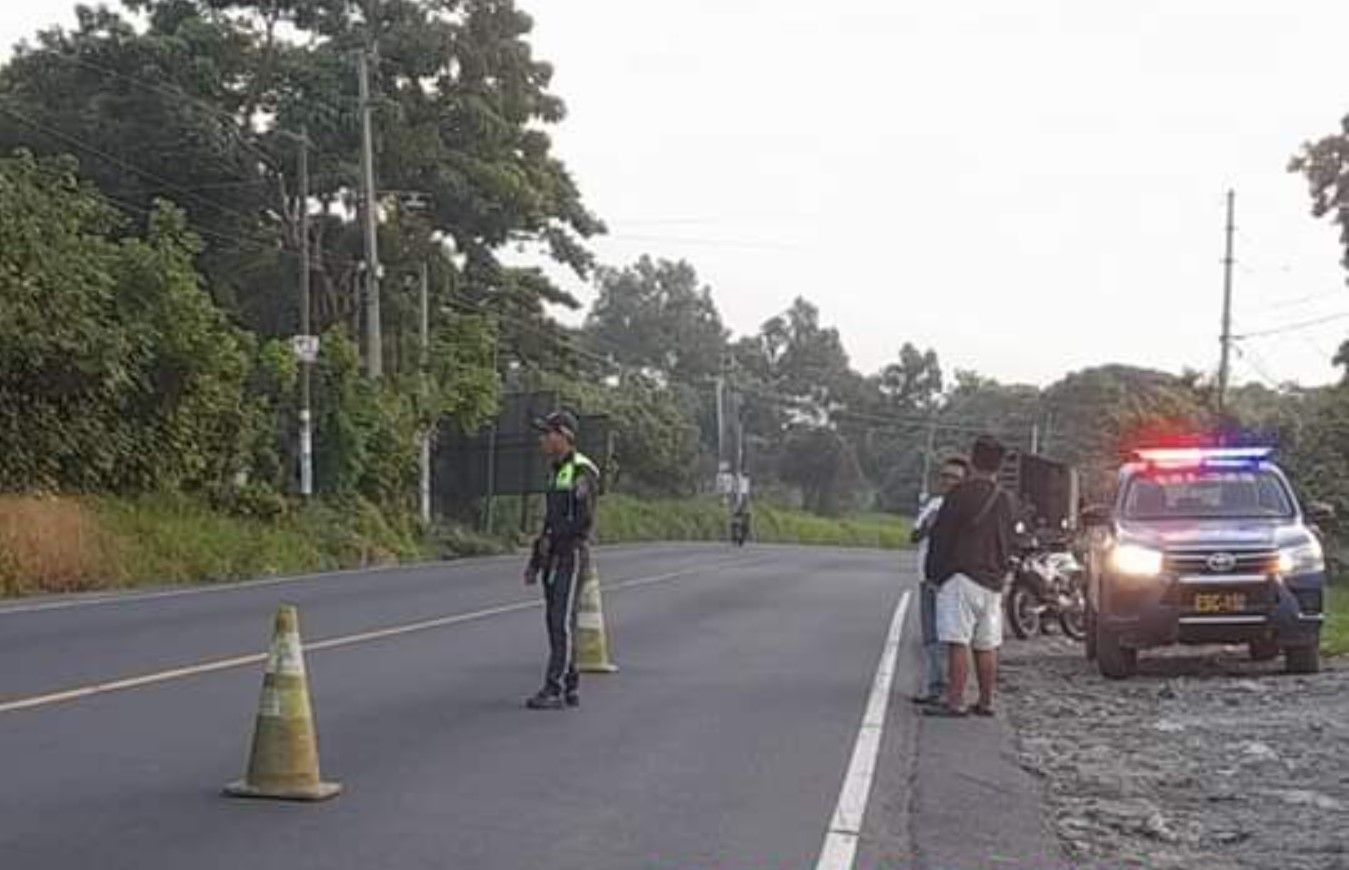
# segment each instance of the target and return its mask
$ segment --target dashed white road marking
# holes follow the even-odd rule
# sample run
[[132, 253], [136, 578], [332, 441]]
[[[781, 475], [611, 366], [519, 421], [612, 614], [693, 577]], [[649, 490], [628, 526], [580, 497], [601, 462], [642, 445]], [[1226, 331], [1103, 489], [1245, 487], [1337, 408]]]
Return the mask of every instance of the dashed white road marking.
[[[98, 695], [128, 690], [261, 663], [267, 659], [267, 653], [256, 653], [208, 661], [137, 676], [97, 683], [50, 693], [0, 702], [0, 714], [49, 706]], [[532, 599], [460, 614], [456, 614], [321, 640], [303, 645], [306, 653], [342, 648], [487, 618], [494, 616], [542, 607], [542, 600]], [[605, 590], [614, 591], [645, 586], [731, 566], [741, 566], [763, 561], [767, 557], [736, 558], [646, 577], [617, 582], [606, 586]]]

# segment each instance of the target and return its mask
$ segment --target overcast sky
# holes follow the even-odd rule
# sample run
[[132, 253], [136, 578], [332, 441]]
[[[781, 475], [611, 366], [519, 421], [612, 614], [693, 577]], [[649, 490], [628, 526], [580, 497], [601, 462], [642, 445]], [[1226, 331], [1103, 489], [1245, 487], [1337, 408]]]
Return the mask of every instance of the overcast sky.
[[[1337, 0], [970, 0], [964, 3], [864, 0], [517, 0], [536, 18], [536, 52], [556, 65], [555, 90], [568, 101], [570, 117], [553, 135], [591, 205], [611, 225], [612, 237], [595, 245], [603, 261], [621, 265], [645, 252], [693, 262], [734, 331], [749, 332], [800, 294], [817, 303], [862, 370], [879, 369], [906, 340], [938, 351], [947, 367], [972, 368], [1005, 381], [1047, 383], [1074, 369], [1106, 362], [1213, 369], [1218, 355], [1224, 190], [1238, 189], [1236, 333], [1289, 327], [1349, 311], [1335, 228], [1310, 219], [1305, 184], [1284, 170], [1301, 141], [1334, 131], [1349, 108], [1349, 5]], [[1234, 369], [1238, 379], [1325, 382], [1335, 377], [1328, 358], [1349, 331], [1348, 318], [1244, 341]], [[71, 19], [69, 0], [25, 0], [0, 10], [0, 39], [10, 44], [45, 23]]]

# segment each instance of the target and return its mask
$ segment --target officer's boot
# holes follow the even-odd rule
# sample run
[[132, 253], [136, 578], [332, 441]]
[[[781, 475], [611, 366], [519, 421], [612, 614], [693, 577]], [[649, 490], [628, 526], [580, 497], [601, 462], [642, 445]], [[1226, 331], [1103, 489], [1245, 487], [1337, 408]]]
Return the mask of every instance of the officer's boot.
[[559, 710], [564, 709], [564, 700], [561, 694], [551, 689], [545, 688], [526, 700], [525, 704], [527, 708], [534, 710]]

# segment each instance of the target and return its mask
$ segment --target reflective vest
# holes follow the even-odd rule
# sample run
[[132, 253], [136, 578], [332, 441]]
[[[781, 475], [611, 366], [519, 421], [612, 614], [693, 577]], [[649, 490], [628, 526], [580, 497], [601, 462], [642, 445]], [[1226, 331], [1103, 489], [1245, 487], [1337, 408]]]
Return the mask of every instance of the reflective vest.
[[[599, 469], [591, 460], [578, 452], [573, 454], [557, 468], [547, 490], [546, 499], [546, 526], [553, 539], [586, 538], [592, 530], [594, 519], [591, 509], [598, 494]], [[595, 490], [585, 502], [577, 498], [575, 490], [580, 476], [588, 472], [593, 477]]]
[[590, 471], [598, 481], [600, 473], [598, 466], [587, 457], [578, 452], [574, 452], [569, 461], [563, 463], [557, 470], [550, 491], [557, 492], [570, 492], [575, 486], [578, 468]]

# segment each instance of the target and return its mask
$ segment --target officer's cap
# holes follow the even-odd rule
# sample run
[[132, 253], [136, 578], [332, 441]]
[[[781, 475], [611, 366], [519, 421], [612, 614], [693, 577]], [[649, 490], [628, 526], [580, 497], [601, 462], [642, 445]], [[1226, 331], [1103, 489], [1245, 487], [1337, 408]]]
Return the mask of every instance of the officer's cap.
[[579, 431], [579, 425], [576, 416], [567, 411], [559, 410], [533, 421], [533, 426], [537, 431], [545, 433], [552, 432], [559, 432], [574, 441]]

